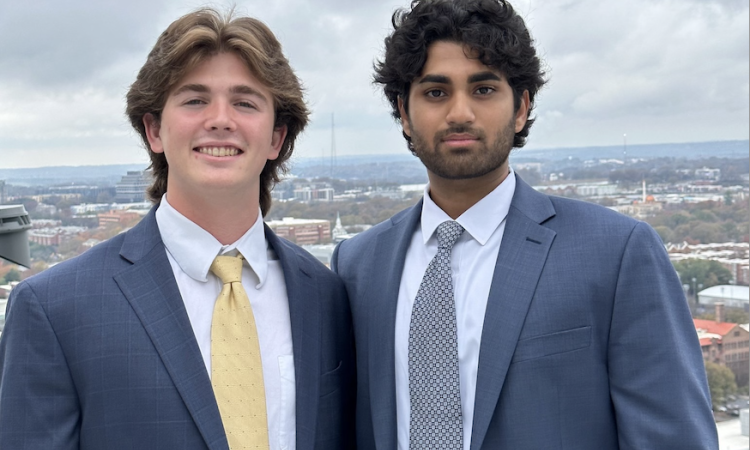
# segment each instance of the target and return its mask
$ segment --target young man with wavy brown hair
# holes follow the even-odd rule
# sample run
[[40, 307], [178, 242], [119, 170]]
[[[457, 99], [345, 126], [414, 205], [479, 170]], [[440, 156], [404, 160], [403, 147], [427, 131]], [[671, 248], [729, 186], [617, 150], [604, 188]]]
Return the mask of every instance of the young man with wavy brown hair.
[[352, 333], [346, 292], [338, 278], [302, 249], [275, 236], [262, 221], [270, 206], [270, 191], [293, 151], [295, 139], [307, 123], [308, 113], [299, 82], [271, 31], [257, 19], [202, 9], [179, 18], [161, 34], [127, 95], [127, 114], [150, 154], [155, 180], [148, 193], [156, 205], [140, 223], [131, 230], [18, 285], [8, 303], [7, 320], [0, 344], [0, 447], [16, 449], [290, 449], [348, 449], [353, 447], [354, 366]]

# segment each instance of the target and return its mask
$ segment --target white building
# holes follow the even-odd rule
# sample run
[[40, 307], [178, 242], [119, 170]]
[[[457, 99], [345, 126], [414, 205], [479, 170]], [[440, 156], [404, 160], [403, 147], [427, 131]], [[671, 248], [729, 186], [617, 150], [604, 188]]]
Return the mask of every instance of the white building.
[[748, 286], [728, 285], [717, 285], [698, 292], [698, 303], [705, 305], [713, 305], [716, 303], [724, 303], [726, 307], [742, 308], [746, 310], [750, 309], [750, 289]]

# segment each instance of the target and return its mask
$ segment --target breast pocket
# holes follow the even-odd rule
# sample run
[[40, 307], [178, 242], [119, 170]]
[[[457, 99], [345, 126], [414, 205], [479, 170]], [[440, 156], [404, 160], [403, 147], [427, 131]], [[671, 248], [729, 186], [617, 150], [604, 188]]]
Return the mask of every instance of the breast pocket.
[[577, 328], [543, 335], [519, 340], [511, 363], [517, 363], [534, 359], [556, 355], [589, 347], [591, 342], [591, 326]]
[[280, 448], [283, 450], [294, 450], [296, 445], [295, 406], [296, 408], [295, 387], [295, 378], [294, 361], [292, 355], [285, 355], [278, 357], [281, 384], [280, 388], [281, 398], [281, 405], [279, 429], [279, 436]]

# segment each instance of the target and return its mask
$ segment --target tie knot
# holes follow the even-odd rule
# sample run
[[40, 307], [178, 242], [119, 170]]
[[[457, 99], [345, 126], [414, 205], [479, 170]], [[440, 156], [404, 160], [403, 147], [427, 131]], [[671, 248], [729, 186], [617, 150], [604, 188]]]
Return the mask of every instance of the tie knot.
[[243, 258], [241, 254], [236, 257], [228, 256], [217, 256], [211, 266], [210, 271], [220, 278], [223, 284], [237, 282], [241, 282], [242, 262]]
[[446, 248], [451, 249], [465, 229], [458, 223], [454, 221], [445, 221], [438, 226], [437, 231], [437, 236], [439, 248]]

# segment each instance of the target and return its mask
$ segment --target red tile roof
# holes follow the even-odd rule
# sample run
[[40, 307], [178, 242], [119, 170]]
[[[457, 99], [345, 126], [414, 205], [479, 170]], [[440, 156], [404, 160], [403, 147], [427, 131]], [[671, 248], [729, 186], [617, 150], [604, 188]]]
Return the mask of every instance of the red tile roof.
[[693, 319], [694, 323], [696, 329], [704, 330], [709, 333], [712, 333], [724, 336], [734, 329], [738, 325], [734, 323], [718, 322], [711, 320], [697, 319]]

